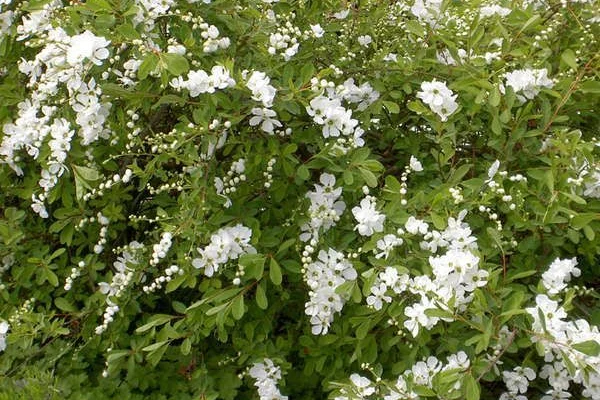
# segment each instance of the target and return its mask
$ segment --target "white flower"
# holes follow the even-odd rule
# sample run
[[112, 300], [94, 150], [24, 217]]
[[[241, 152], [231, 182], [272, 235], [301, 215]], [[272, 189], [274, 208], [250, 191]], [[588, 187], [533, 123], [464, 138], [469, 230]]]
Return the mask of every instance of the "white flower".
[[408, 233], [415, 234], [419, 233], [423, 235], [427, 233], [428, 231], [429, 225], [423, 221], [415, 218], [414, 216], [410, 216], [406, 223], [405, 222], [405, 227]]
[[357, 39], [360, 45], [364, 47], [368, 47], [369, 44], [372, 43], [372, 39], [370, 35], [362, 35], [357, 38]]
[[384, 55], [383, 61], [390, 62], [397, 62], [397, 54], [393, 53], [388, 53], [385, 57]]
[[371, 381], [367, 378], [354, 373], [350, 377], [350, 379], [354, 385], [357, 391], [360, 396], [369, 396], [375, 392], [375, 388], [371, 386]]
[[556, 295], [567, 287], [567, 283], [571, 280], [571, 275], [576, 277], [580, 276], [581, 272], [577, 267], [576, 269], [577, 262], [576, 258], [562, 260], [558, 258], [552, 262], [547, 271], [542, 274], [542, 282], [550, 295]]
[[382, 258], [387, 258], [394, 247], [401, 245], [404, 241], [400, 238], [399, 238], [392, 234], [387, 234], [381, 239], [377, 241], [377, 248], [382, 251], [374, 256], [379, 259]]
[[516, 70], [505, 74], [506, 85], [512, 87], [520, 100], [524, 101], [527, 99], [531, 100], [540, 92], [541, 88], [552, 88], [554, 84], [547, 76], [548, 72], [546, 68], [541, 69], [530, 69]]
[[490, 17], [494, 15], [498, 15], [501, 17], [505, 17], [510, 14], [512, 10], [508, 8], [502, 7], [496, 4], [492, 4], [494, 5], [486, 5], [481, 7], [480, 10], [480, 14], [481, 18]]
[[254, 116], [250, 118], [249, 122], [250, 126], [256, 126], [261, 123], [261, 129], [265, 132], [272, 134], [275, 127], [280, 127], [282, 126], [281, 122], [273, 117], [277, 116], [276, 112], [270, 109], [266, 108], [253, 108], [252, 112]]
[[536, 376], [535, 372], [531, 368], [525, 367], [525, 368], [517, 366], [519, 367], [515, 367], [513, 371], [503, 371], [503, 379], [506, 385], [508, 390], [513, 393], [526, 393], [528, 388], [529, 382], [534, 380]]
[[321, 24], [317, 24], [315, 25], [310, 25], [311, 30], [313, 34], [316, 38], [320, 38], [324, 35], [325, 31], [323, 29], [320, 25]]
[[262, 102], [264, 107], [271, 107], [276, 93], [276, 89], [270, 85], [270, 78], [263, 72], [257, 71], [253, 71], [251, 75], [246, 84], [246, 87], [252, 91], [252, 99], [258, 101]]
[[372, 236], [374, 232], [383, 232], [383, 224], [386, 216], [378, 212], [375, 208], [376, 204], [374, 198], [370, 196], [366, 196], [360, 203], [360, 207], [357, 206], [352, 209], [353, 214], [358, 223], [355, 227], [362, 236]]
[[0, 352], [5, 350], [6, 348], [6, 335], [9, 329], [9, 324], [5, 321], [1, 321], [0, 324]]
[[416, 96], [429, 106], [432, 111], [439, 115], [442, 121], [446, 121], [448, 117], [456, 111], [458, 107], [458, 103], [455, 101], [458, 95], [453, 95], [452, 91], [448, 89], [445, 82], [434, 81], [428, 82], [422, 82], [421, 87], [421, 91], [418, 92]]
[[109, 54], [107, 46], [111, 43], [103, 37], [99, 37], [86, 30], [84, 33], [71, 37], [70, 44], [66, 57], [67, 61], [70, 65], [76, 65], [81, 63], [84, 59], [88, 59], [97, 65], [101, 65], [104, 59], [108, 58]]
[[372, 295], [368, 296], [366, 300], [367, 304], [372, 307], [376, 310], [381, 310], [383, 305], [382, 301], [389, 303], [393, 300], [390, 296], [386, 296], [385, 294], [388, 288], [385, 283], [380, 283], [377, 285], [372, 286], [370, 290]]
[[342, 20], [346, 18], [349, 14], [349, 9], [344, 9], [346, 10], [343, 10], [334, 14], [333, 13], [334, 18]]
[[417, 172], [423, 171], [423, 168], [421, 163], [418, 159], [411, 155], [410, 162], [409, 160], [409, 165], [412, 171]]

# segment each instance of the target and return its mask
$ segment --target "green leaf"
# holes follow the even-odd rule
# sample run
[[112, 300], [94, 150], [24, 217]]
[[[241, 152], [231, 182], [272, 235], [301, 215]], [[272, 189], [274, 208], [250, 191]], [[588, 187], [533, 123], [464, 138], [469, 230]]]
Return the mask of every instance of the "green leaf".
[[264, 310], [266, 310], [268, 306], [268, 301], [266, 295], [264, 285], [265, 287], [265, 284], [263, 280], [256, 288], [256, 300], [258, 307]]
[[480, 387], [478, 383], [471, 373], [464, 376], [462, 384], [464, 389], [465, 400], [480, 400]]
[[370, 187], [376, 187], [378, 183], [377, 184], [377, 179], [375, 175], [371, 171], [364, 168], [359, 168], [359, 170], [366, 184]]
[[154, 351], [164, 346], [169, 342], [167, 341], [161, 341], [145, 347], [141, 349], [143, 350], [141, 351], [149, 352]]
[[165, 324], [169, 321], [174, 318], [174, 316], [163, 314], [157, 314], [151, 317], [149, 322], [137, 328], [135, 331], [137, 334], [143, 333], [149, 330], [153, 327]]
[[501, 96], [499, 90], [495, 85], [494, 87], [490, 93], [489, 98], [489, 104], [494, 107], [497, 107], [500, 103]]
[[90, 181], [95, 181], [100, 179], [100, 174], [94, 169], [88, 167], [80, 166], [79, 166], [72, 164], [71, 166], [75, 175], [84, 180], [89, 182]]
[[262, 254], [244, 254], [239, 259], [239, 265], [243, 266], [245, 271], [245, 276], [248, 278], [261, 279], [264, 271], [264, 264], [267, 258]]
[[161, 56], [166, 66], [166, 69], [172, 74], [176, 76], [180, 76], [189, 70], [189, 64], [185, 56], [179, 54], [171, 53], [163, 53]]
[[304, 165], [300, 165], [297, 170], [296, 175], [301, 181], [304, 181], [308, 179], [310, 175], [309, 172], [308, 168]]
[[154, 53], [149, 53], [144, 59], [140, 65], [138, 69], [137, 74], [138, 79], [143, 80], [152, 72], [156, 69], [159, 59]]
[[191, 351], [191, 343], [192, 345], [190, 338], [185, 338], [187, 339], [184, 339], [180, 347], [181, 354], [184, 355], [188, 355]]
[[384, 105], [391, 114], [398, 114], [400, 111], [400, 109], [397, 103], [390, 101], [383, 101], [383, 103]]
[[281, 269], [275, 258], [271, 257], [270, 261], [269, 270], [269, 276], [274, 285], [280, 286], [282, 282], [282, 274]]
[[596, 357], [600, 355], [600, 342], [593, 340], [590, 340], [582, 342], [576, 343], [571, 346], [576, 350], [585, 354], [589, 356]]
[[69, 302], [68, 300], [63, 297], [59, 297], [54, 300], [55, 305], [61, 310], [67, 312], [74, 312], [78, 311], [76, 307]]
[[578, 230], [588, 225], [592, 221], [600, 219], [600, 213], [581, 213], [571, 218], [570, 223], [573, 228]]
[[571, 68], [574, 70], [578, 70], [578, 65], [576, 61], [576, 56], [572, 49], [566, 49], [560, 56], [561, 60]]
[[413, 19], [406, 21], [405, 26], [406, 30], [411, 33], [420, 37], [424, 37], [426, 33], [425, 29], [420, 23]]
[[240, 320], [243, 316], [245, 311], [244, 302], [244, 298], [243, 294], [240, 294], [233, 300], [232, 305], [232, 315], [235, 320]]

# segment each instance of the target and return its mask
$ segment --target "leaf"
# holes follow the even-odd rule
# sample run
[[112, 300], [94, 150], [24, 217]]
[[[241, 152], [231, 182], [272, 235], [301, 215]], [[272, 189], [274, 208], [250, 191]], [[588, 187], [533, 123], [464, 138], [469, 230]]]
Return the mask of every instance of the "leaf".
[[406, 21], [405, 27], [407, 31], [416, 35], [420, 37], [424, 37], [426, 33], [425, 29], [420, 23], [415, 20], [411, 19], [411, 20]]
[[501, 96], [499, 90], [495, 85], [489, 96], [489, 104], [494, 107], [497, 107], [500, 103]]
[[160, 97], [160, 98], [156, 103], [152, 105], [151, 109], [155, 109], [164, 104], [185, 104], [186, 100], [180, 96], [169, 94], [170, 95], [165, 95]]
[[189, 64], [185, 56], [179, 54], [171, 53], [163, 53], [161, 56], [166, 66], [166, 69], [172, 74], [176, 76], [180, 76], [189, 70]]
[[191, 349], [191, 342], [190, 338], [186, 338], [182, 343], [180, 347], [181, 354], [183, 355], [187, 355], [190, 353]]
[[265, 256], [261, 254], [244, 254], [239, 259], [239, 265], [244, 266], [245, 272], [245, 276], [248, 278], [261, 279], [264, 271], [264, 264], [266, 260]]
[[572, 218], [570, 222], [570, 223], [573, 228], [578, 230], [588, 225], [592, 221], [600, 219], [600, 213], [580, 213]]
[[407, 108], [412, 111], [420, 115], [423, 114], [427, 114], [431, 111], [423, 105], [420, 101], [412, 101], [407, 104]]
[[375, 175], [370, 171], [364, 168], [359, 168], [359, 170], [366, 184], [370, 187], [376, 187], [377, 185], [377, 179]]
[[560, 56], [561, 60], [571, 68], [574, 70], [578, 70], [578, 65], [576, 61], [576, 56], [572, 49], [566, 49]]
[[228, 302], [221, 304], [213, 307], [208, 310], [207, 309], [206, 315], [209, 316], [221, 313], [221, 311], [223, 311], [231, 304]]
[[240, 294], [233, 300], [232, 305], [232, 315], [235, 320], [240, 320], [243, 316], [245, 311], [244, 302], [244, 298], [243, 294]]
[[264, 310], [266, 310], [268, 306], [268, 302], [265, 291], [264, 285], [264, 281], [257, 286], [256, 291], [256, 300], [258, 307]]
[[465, 400], [480, 400], [480, 387], [478, 383], [475, 379], [472, 374], [466, 374], [463, 379], [463, 386], [464, 390]]
[[71, 166], [73, 170], [75, 175], [86, 181], [95, 181], [100, 179], [100, 174], [94, 169], [88, 167], [80, 166], [79, 166], [72, 164]]
[[137, 74], [138, 79], [142, 80], [146, 78], [149, 74], [155, 70], [158, 64], [159, 58], [153, 53], [149, 53], [144, 59], [140, 65], [138, 69]]
[[67, 312], [76, 312], [77, 308], [71, 304], [68, 300], [63, 297], [59, 297], [54, 300], [55, 305], [61, 310]]
[[537, 271], [535, 270], [529, 270], [525, 271], [519, 272], [513, 275], [509, 275], [507, 278], [507, 282], [510, 282], [527, 277], [528, 277], [537, 273]]
[[141, 351], [149, 352], [154, 351], [164, 346], [169, 342], [167, 341], [161, 341], [145, 347], [141, 349], [143, 350]]
[[593, 340], [590, 340], [582, 342], [576, 343], [571, 346], [576, 350], [585, 354], [589, 356], [596, 357], [600, 355], [600, 342]]
[[282, 281], [282, 274], [281, 269], [275, 258], [271, 257], [270, 261], [269, 270], [269, 276], [272, 282], [277, 286], [281, 285]]
[[296, 176], [301, 180], [304, 181], [308, 179], [310, 174], [308, 168], [304, 165], [300, 165], [297, 170], [296, 172]]
[[391, 114], [398, 114], [400, 111], [400, 109], [397, 103], [390, 101], [383, 101], [383, 103], [384, 105]]
[[169, 321], [174, 318], [174, 316], [163, 314], [158, 314], [151, 317], [149, 322], [139, 327], [134, 331], [137, 333], [141, 333], [145, 332], [149, 330], [153, 327], [167, 323]]

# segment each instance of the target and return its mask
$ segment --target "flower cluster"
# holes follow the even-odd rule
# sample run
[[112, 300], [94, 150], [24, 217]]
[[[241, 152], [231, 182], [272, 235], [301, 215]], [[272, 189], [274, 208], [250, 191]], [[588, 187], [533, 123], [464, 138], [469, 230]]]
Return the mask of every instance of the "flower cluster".
[[[552, 80], [547, 77], [548, 71], [546, 68], [540, 69], [528, 69], [516, 70], [505, 74], [506, 85], [511, 87], [517, 95], [517, 98], [523, 102], [535, 98], [542, 88], [552, 88], [554, 84]], [[501, 91], [504, 91], [504, 87], [500, 86]]]
[[[388, 294], [391, 289], [395, 295], [400, 295], [406, 291], [418, 296], [420, 301], [406, 307], [404, 313], [407, 318], [404, 322], [404, 326], [415, 338], [422, 327], [430, 329], [438, 323], [441, 319], [451, 321], [454, 310], [463, 311], [472, 299], [472, 291], [487, 284], [488, 271], [478, 269], [479, 258], [470, 251], [477, 248], [476, 238], [471, 235], [469, 225], [461, 221], [465, 214], [461, 214], [458, 219], [449, 218], [447, 228], [441, 232], [430, 230], [428, 224], [411, 216], [405, 224], [406, 231], [411, 234], [425, 236], [420, 247], [433, 253], [442, 248], [448, 249], [445, 254], [429, 258], [433, 279], [426, 275], [417, 276], [413, 278], [393, 267], [387, 267], [378, 275], [370, 289], [371, 294], [367, 298], [367, 304], [377, 310], [381, 309], [384, 303], [392, 303], [392, 297]], [[426, 314], [428, 309], [438, 309], [447, 311], [449, 317], [434, 317]], [[388, 238], [389, 247], [398, 242], [394, 235]], [[380, 247], [386, 248], [385, 240]]]
[[193, 259], [192, 264], [196, 269], [203, 269], [206, 276], [211, 277], [216, 272], [218, 272], [221, 265], [225, 264], [231, 260], [237, 259], [244, 254], [252, 254], [256, 253], [256, 249], [250, 244], [252, 233], [251, 229], [240, 224], [235, 225], [237, 226], [221, 228], [211, 236], [211, 242], [204, 249], [198, 248], [197, 250], [201, 257]]
[[144, 248], [143, 244], [133, 241], [126, 248], [113, 264], [115, 271], [110, 284], [106, 282], [99, 282], [99, 289], [101, 293], [106, 295], [106, 302], [107, 306], [103, 314], [103, 323], [95, 328], [96, 335], [100, 335], [107, 329], [109, 324], [113, 321], [115, 315], [121, 308], [114, 302], [120, 298], [133, 279], [134, 275], [134, 270], [127, 265], [137, 265], [139, 262], [137, 252]]
[[[365, 398], [379, 392], [378, 398], [386, 400], [418, 399], [417, 391], [420, 388], [432, 389], [434, 380], [438, 374], [451, 371], [464, 372], [470, 368], [471, 363], [467, 355], [464, 351], [460, 351], [447, 357], [447, 363], [444, 363], [434, 356], [430, 356], [418, 362], [398, 376], [395, 383], [378, 386], [367, 378], [356, 374], [350, 375], [350, 388], [345, 388], [340, 391], [342, 395], [334, 398], [334, 400], [348, 400], [358, 398]], [[457, 392], [461, 390], [461, 382], [457, 380], [451, 390]]]
[[421, 87], [421, 91], [418, 92], [416, 96], [429, 106], [431, 110], [440, 116], [442, 121], [446, 121], [448, 117], [456, 111], [458, 107], [458, 103], [456, 101], [457, 95], [454, 95], [452, 91], [446, 87], [446, 83], [434, 80], [430, 82], [422, 82]]
[[318, 241], [320, 230], [326, 231], [336, 224], [346, 207], [345, 203], [340, 199], [342, 192], [342, 187], [335, 187], [336, 179], [334, 175], [327, 173], [322, 173], [319, 180], [321, 184], [314, 184], [315, 190], [307, 193], [306, 196], [311, 202], [308, 212], [310, 218], [309, 222], [301, 226], [302, 233], [299, 238], [305, 242], [313, 239]]
[[170, 82], [171, 86], [178, 91], [184, 89], [188, 90], [191, 97], [195, 97], [205, 93], [213, 93], [218, 89], [222, 90], [234, 86], [236, 82], [230, 75], [229, 71], [224, 66], [216, 65], [212, 67], [210, 75], [204, 70], [189, 71], [187, 75], [188, 80], [184, 80], [181, 76], [174, 79]]
[[75, 121], [79, 126], [78, 134], [83, 145], [88, 145], [101, 137], [107, 138], [110, 132], [104, 125], [112, 103], [100, 102], [101, 90], [92, 78], [87, 82], [83, 81], [86, 69], [92, 64], [100, 66], [109, 54], [107, 46], [111, 43], [103, 37], [98, 37], [88, 31], [71, 37], [61, 28], [55, 28], [50, 25], [43, 28], [47, 31], [43, 43], [45, 47], [31, 60], [22, 59], [19, 65], [19, 71], [29, 77], [28, 87], [33, 88], [30, 98], [23, 101], [18, 105], [19, 111], [15, 120], [3, 125], [4, 136], [0, 148], [1, 162], [8, 164], [19, 176], [24, 173], [18, 163], [21, 158], [15, 154], [23, 148], [34, 159], [38, 158], [45, 139], [49, 136], [50, 155], [44, 162], [39, 185], [44, 190], [42, 194], [32, 196], [32, 209], [43, 218], [49, 217], [44, 204], [51, 189], [58, 183], [58, 179], [67, 168], [65, 162], [75, 132], [66, 118], [54, 118], [58, 108], [59, 100], [55, 98], [62, 87], [66, 88], [68, 95], [67, 100], [76, 114]]
[[330, 248], [327, 251], [321, 250], [318, 254], [317, 260], [307, 265], [304, 269], [304, 274], [305, 280], [310, 288], [309, 295], [310, 299], [305, 305], [305, 312], [310, 317], [310, 321], [312, 325], [312, 333], [315, 335], [326, 335], [334, 318], [334, 314], [341, 311], [346, 300], [342, 295], [336, 293], [336, 289], [348, 280], [355, 280], [357, 276], [356, 270], [352, 266], [351, 262], [346, 259], [342, 253]]
[[158, 264], [161, 259], [165, 258], [167, 253], [172, 245], [172, 232], [165, 232], [161, 235], [161, 239], [159, 243], [153, 245], [153, 250], [150, 261], [150, 265], [154, 266]]
[[581, 272], [577, 267], [576, 269], [577, 262], [576, 258], [562, 260], [557, 258], [550, 265], [547, 271], [542, 274], [542, 281], [543, 285], [550, 295], [555, 295], [566, 289], [567, 283], [571, 280], [571, 276], [580, 277]]
[[242, 182], [246, 181], [245, 168], [246, 159], [241, 158], [234, 162], [233, 162], [225, 178], [215, 177], [214, 180], [214, 184], [217, 194], [226, 200], [224, 207], [229, 208], [232, 204], [232, 202], [228, 195], [237, 191], [237, 186]]
[[271, 359], [265, 358], [262, 362], [254, 363], [248, 373], [255, 381], [260, 400], [286, 400], [289, 398], [281, 394], [277, 386], [277, 382], [281, 379], [281, 371], [280, 367], [275, 365]]
[[285, 21], [279, 23], [276, 31], [269, 36], [269, 45], [267, 50], [269, 54], [274, 55], [280, 54], [285, 59], [283, 60], [288, 61], [297, 54], [301, 41], [311, 38], [319, 38], [323, 36], [324, 32], [319, 24], [311, 25], [310, 28], [303, 31], [292, 23], [292, 21], [295, 17], [294, 13], [277, 16]]
[[[591, 326], [584, 318], [573, 321], [567, 321], [567, 312], [561, 305], [546, 294], [538, 294], [535, 299], [535, 307], [526, 308], [527, 313], [533, 318], [532, 328], [533, 332], [532, 341], [539, 342], [544, 352], [544, 359], [547, 363], [542, 369], [540, 376], [547, 379], [552, 389], [547, 396], [555, 395], [559, 396], [568, 391], [570, 382], [583, 385], [582, 395], [595, 400], [600, 399], [600, 357], [586, 352], [586, 344], [595, 343], [600, 343], [600, 332], [596, 326]], [[564, 289], [564, 281], [568, 281], [571, 275], [578, 276], [579, 271], [575, 266], [577, 262], [573, 259], [560, 260], [556, 259], [542, 277], [543, 287], [548, 290], [549, 296], [554, 296]], [[550, 277], [550, 273], [556, 274], [556, 277]]]
[[529, 385], [529, 381], [533, 381], [536, 377], [535, 373], [531, 368], [525, 367], [525, 368], [518, 366], [513, 369], [513, 371], [503, 371], [502, 376], [508, 390], [500, 396], [500, 400], [527, 400], [527, 397], [519, 394], [526, 394]]

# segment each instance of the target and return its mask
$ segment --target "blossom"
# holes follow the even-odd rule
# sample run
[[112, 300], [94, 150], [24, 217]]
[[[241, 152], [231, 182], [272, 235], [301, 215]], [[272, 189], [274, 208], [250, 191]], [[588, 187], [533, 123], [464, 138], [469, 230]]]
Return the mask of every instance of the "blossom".
[[271, 107], [273, 103], [273, 100], [276, 94], [276, 89], [270, 85], [270, 79], [264, 72], [258, 71], [253, 71], [251, 75], [246, 84], [246, 87], [252, 91], [252, 99], [262, 102], [264, 107]]
[[359, 375], [355, 373], [350, 375], [350, 379], [359, 395], [362, 397], [366, 396], [370, 396], [371, 394], [375, 393], [375, 388], [371, 386], [372, 382], [367, 378]]
[[372, 39], [370, 35], [360, 35], [362, 36], [358, 36], [357, 41], [358, 39], [359, 44], [364, 47], [368, 47], [368, 46], [372, 41]]
[[70, 46], [67, 51], [66, 58], [67, 62], [71, 65], [80, 64], [84, 59], [88, 59], [97, 65], [101, 65], [104, 59], [108, 58], [109, 54], [107, 46], [111, 43], [103, 37], [99, 37], [87, 30], [84, 33], [71, 37]]
[[418, 233], [423, 234], [423, 235], [427, 233], [429, 226], [428, 224], [421, 220], [417, 219], [413, 216], [410, 216], [405, 224], [406, 231], [412, 234], [416, 234]]
[[9, 329], [9, 324], [5, 321], [1, 321], [0, 324], [0, 352], [5, 350], [6, 348], [6, 335]]
[[282, 126], [281, 122], [274, 118], [272, 118], [277, 116], [277, 114], [275, 111], [268, 108], [253, 108], [252, 111], [253, 117], [251, 117], [249, 122], [250, 126], [256, 126], [260, 124], [261, 128], [264, 132], [272, 134], [275, 127], [280, 127]]
[[555, 83], [547, 77], [548, 71], [545, 67], [542, 69], [525, 69], [512, 71], [505, 74], [506, 85], [512, 87], [520, 100], [524, 101], [527, 99], [531, 100], [540, 92], [541, 88], [552, 88]]
[[366, 196], [360, 203], [360, 208], [358, 205], [351, 210], [358, 223], [355, 227], [362, 236], [372, 236], [374, 232], [383, 232], [383, 224], [386, 216], [378, 212], [375, 208], [376, 204], [374, 198], [370, 196]]
[[577, 262], [576, 258], [562, 260], [557, 257], [550, 265], [547, 271], [542, 274], [542, 282], [544, 286], [548, 291], [548, 293], [552, 295], [557, 294], [566, 288], [567, 284], [571, 279], [571, 275], [576, 277], [580, 276], [581, 272], [577, 267], [576, 269]]
[[418, 92], [416, 96], [429, 106], [432, 111], [439, 115], [442, 121], [446, 121], [448, 117], [456, 111], [458, 107], [458, 103], [455, 101], [457, 97], [451, 90], [447, 88], [446, 83], [433, 80], [430, 82], [422, 82], [421, 87], [421, 91]]
[[318, 24], [314, 25], [310, 25], [311, 30], [315, 38], [320, 38], [324, 35], [325, 31], [323, 29], [320, 25], [321, 24]]

